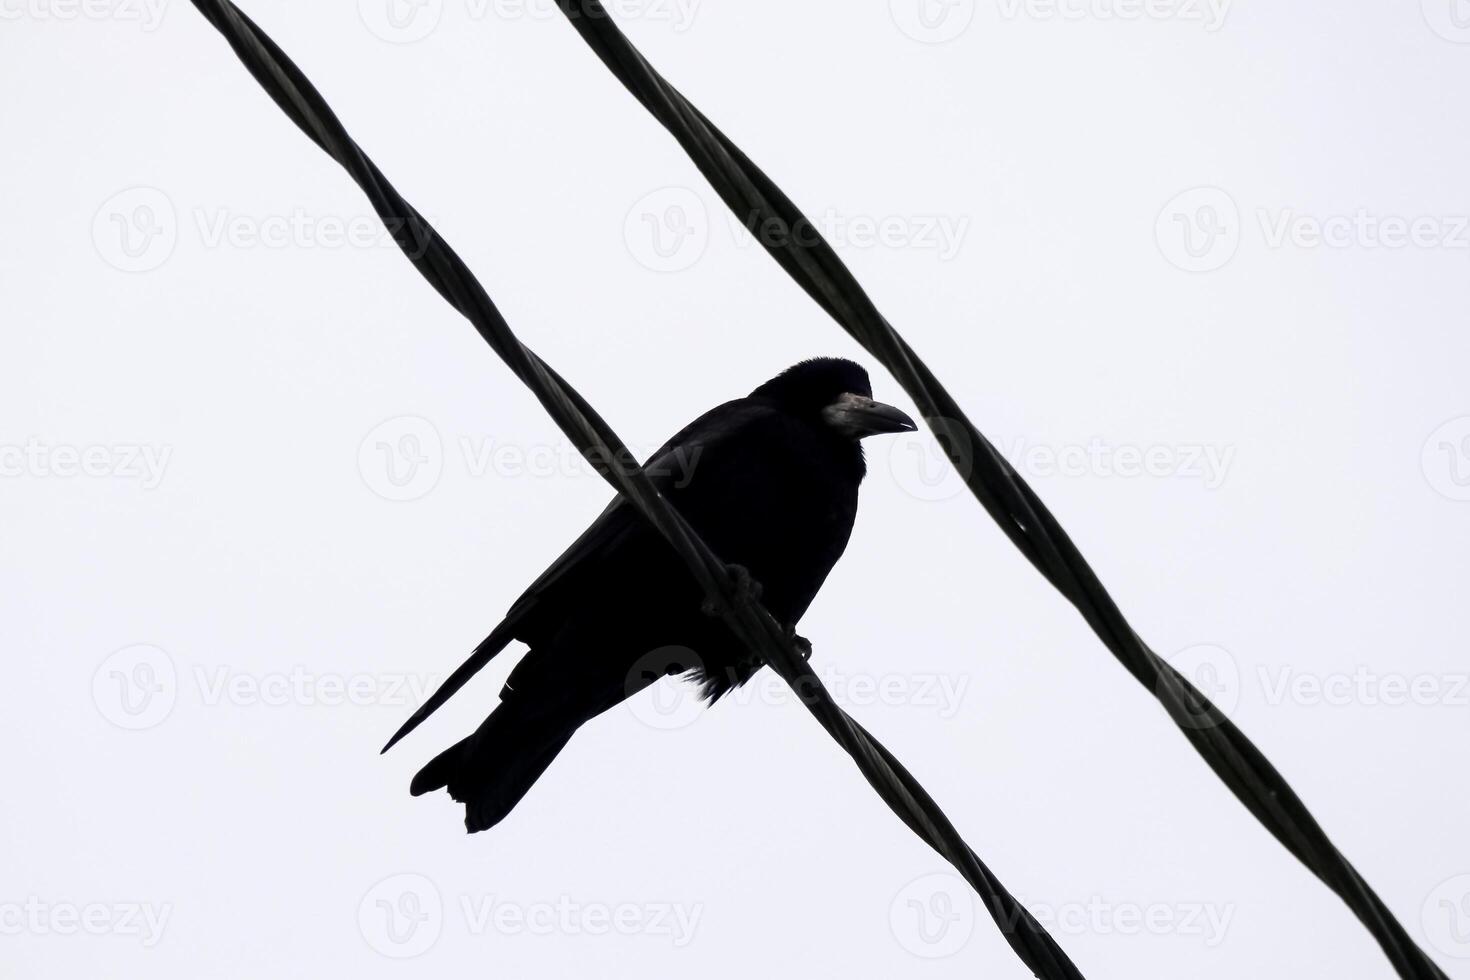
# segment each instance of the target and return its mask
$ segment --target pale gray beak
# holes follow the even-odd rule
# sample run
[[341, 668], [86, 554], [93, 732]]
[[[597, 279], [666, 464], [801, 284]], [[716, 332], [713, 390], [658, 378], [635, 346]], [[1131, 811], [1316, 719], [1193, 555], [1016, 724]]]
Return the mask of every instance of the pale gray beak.
[[868, 397], [851, 393], [847, 393], [821, 411], [824, 421], [846, 437], [856, 440], [879, 434], [917, 431], [917, 426], [909, 416], [895, 407], [878, 402]]

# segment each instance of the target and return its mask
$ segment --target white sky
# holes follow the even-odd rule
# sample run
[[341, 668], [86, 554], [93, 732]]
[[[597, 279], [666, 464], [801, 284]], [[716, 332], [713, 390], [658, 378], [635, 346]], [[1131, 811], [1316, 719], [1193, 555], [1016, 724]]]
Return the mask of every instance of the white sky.
[[[10, 804], [0, 811], [0, 975], [71, 977], [407, 976], [410, 970], [523, 977], [1024, 977], [1026, 972], [934, 856], [887, 812], [827, 738], [766, 674], [738, 702], [689, 716], [669, 689], [589, 724], [511, 818], [490, 834], [465, 838], [457, 805], [405, 794], [412, 771], [483, 717], [514, 657], [509, 654], [389, 758], [375, 755], [423, 687], [449, 671], [606, 500], [526, 391], [375, 230], [360, 192], [269, 103], [203, 18], [180, 0], [0, 0], [0, 324], [0, 642], [10, 667], [0, 700]], [[1464, 586], [1470, 567], [1470, 199], [1465, 192], [1470, 13], [1459, 0], [1331, 5], [1081, 0], [914, 1], [640, 0], [614, 5], [636, 44], [826, 228], [880, 305], [1053, 507], [1146, 639], [1207, 682], [1298, 789], [1334, 839], [1452, 977], [1470, 977], [1470, 712]], [[844, 702], [918, 775], [1001, 879], [1042, 915], [1087, 976], [1387, 978], [1391, 969], [1349, 912], [1256, 825], [1083, 623], [941, 472], [921, 439], [875, 443], [854, 541], [802, 628]], [[515, 328], [641, 449], [805, 355], [859, 353], [730, 221], [693, 166], [543, 1], [429, 0], [421, 7], [252, 1], [246, 8], [317, 82], [356, 138], [477, 271]], [[876, 371], [877, 395], [913, 407]]]

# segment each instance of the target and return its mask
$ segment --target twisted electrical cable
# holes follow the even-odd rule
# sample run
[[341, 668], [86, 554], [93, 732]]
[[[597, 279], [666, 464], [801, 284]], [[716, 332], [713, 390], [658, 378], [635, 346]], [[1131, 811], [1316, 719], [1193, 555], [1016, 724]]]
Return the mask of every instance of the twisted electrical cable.
[[901, 764], [838, 706], [782, 628], [657, 491], [613, 430], [571, 386], [518, 340], [482, 286], [444, 240], [398, 192], [349, 135], [314, 86], [269, 37], [229, 0], [193, 0], [194, 5], [225, 38], [241, 61], [287, 116], [358, 183], [406, 256], [447, 302], [464, 315], [519, 379], [531, 390], [560, 428], [611, 485], [628, 498], [676, 549], [731, 630], [777, 671], [826, 730], [849, 753], [869, 783], [906, 824], [958, 870], [975, 889], [1011, 947], [1035, 975], [1046, 980], [1081, 980], [1082, 975], [1051, 937], [971, 850], [931, 797]]
[[[883, 316], [816, 227], [748, 157], [654, 69], [620, 31], [599, 0], [557, 0], [577, 32], [632, 95], [671, 133], [726, 204], [750, 228], [765, 231], [756, 237], [779, 264], [845, 330], [888, 369], [910, 395], [975, 497], [1028, 560], [1072, 603], [1122, 665], [1157, 698], [1199, 754], [1249, 810], [1306, 867], [1341, 898], [1376, 939], [1403, 980], [1448, 980], [1330, 839], [1290, 785], [1253, 743], [1202, 693], [1160, 657], [1136, 633], [1071, 539], [1043, 503], [964, 413], [926, 365]], [[844, 8], [832, 17], [851, 16]]]

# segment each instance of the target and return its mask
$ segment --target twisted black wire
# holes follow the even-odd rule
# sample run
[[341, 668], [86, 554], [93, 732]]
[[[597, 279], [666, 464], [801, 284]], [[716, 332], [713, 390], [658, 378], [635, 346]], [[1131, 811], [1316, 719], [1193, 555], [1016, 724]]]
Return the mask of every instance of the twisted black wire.
[[673, 135], [731, 210], [752, 229], [765, 228], [773, 232], [756, 236], [771, 255], [830, 316], [889, 370], [911, 396], [975, 496], [1029, 561], [1069, 600], [1129, 672], [1153, 693], [1203, 758], [1257, 819], [1294, 855], [1343, 900], [1376, 939], [1404, 980], [1446, 980], [1444, 973], [1421, 950], [1350, 862], [1340, 853], [1289, 784], [1252, 742], [1181, 674], [1160, 658], [1134, 631], [1083, 556], [1048, 509], [970, 420], [933, 374], [883, 316], [816, 227], [752, 161], [652, 67], [621, 32], [598, 0], [557, 0], [580, 36], [647, 110]]
[[902, 820], [959, 871], [978, 893], [1013, 949], [1036, 976], [1051, 980], [1081, 980], [1081, 974], [1049, 935], [976, 856], [930, 796], [895, 758], [833, 702], [823, 684], [769, 613], [754, 599], [657, 491], [616, 434], [575, 390], [518, 340], [481, 285], [429, 223], [397, 193], [378, 168], [353, 141], [319, 93], [275, 43], [229, 0], [193, 0], [195, 6], [224, 36], [245, 66], [284, 112], [361, 186], [402, 250], [437, 291], [468, 320], [522, 382], [530, 388], [561, 429], [610, 484], [632, 501], [682, 556], [731, 629], [779, 673], [828, 732], [850, 754], [871, 785]]

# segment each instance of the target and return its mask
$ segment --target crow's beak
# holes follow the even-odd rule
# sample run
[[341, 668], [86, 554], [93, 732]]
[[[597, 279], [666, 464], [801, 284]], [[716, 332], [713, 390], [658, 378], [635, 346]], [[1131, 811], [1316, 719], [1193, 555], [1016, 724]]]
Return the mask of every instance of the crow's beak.
[[847, 393], [823, 410], [823, 419], [835, 429], [850, 438], [860, 439], [879, 434], [917, 431], [917, 425], [907, 414], [892, 406], [875, 401], [869, 397]]

